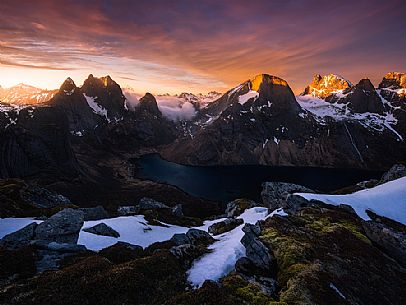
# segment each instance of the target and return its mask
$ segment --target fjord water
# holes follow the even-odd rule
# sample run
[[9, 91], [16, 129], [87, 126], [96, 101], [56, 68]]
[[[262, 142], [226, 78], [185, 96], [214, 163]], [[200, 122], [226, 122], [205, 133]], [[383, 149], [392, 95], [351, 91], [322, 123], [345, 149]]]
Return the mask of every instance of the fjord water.
[[276, 167], [257, 165], [213, 166], [194, 166], [182, 165], [167, 161], [161, 158], [159, 154], [148, 154], [141, 157], [135, 161], [138, 169], [136, 174], [138, 178], [169, 184], [175, 186], [192, 195], [197, 197], [225, 202], [238, 198], [247, 198], [255, 200], [259, 200], [262, 182], [277, 181], [299, 184], [321, 192], [330, 192], [344, 187], [349, 186], [361, 181], [376, 178], [380, 178], [382, 172], [374, 171], [347, 169], [336, 169], [301, 167]]

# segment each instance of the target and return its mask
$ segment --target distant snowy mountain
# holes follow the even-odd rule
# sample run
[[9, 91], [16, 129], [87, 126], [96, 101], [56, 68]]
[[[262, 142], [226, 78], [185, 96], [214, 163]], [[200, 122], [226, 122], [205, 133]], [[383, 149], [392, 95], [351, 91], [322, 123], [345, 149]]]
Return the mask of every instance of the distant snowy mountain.
[[20, 106], [25, 105], [32, 105], [45, 103], [53, 97], [58, 90], [46, 90], [34, 87], [29, 85], [23, 84], [19, 84], [9, 88], [0, 88], [0, 102], [12, 105], [16, 105]]

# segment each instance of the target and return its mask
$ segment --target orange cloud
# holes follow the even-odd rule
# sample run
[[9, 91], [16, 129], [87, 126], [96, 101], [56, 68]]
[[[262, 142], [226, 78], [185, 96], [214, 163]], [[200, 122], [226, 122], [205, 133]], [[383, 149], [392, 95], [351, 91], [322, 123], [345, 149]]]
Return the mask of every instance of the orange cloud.
[[[315, 73], [339, 73], [355, 81], [366, 76], [377, 82], [388, 70], [406, 70], [404, 58], [406, 22], [402, 12], [406, 9], [406, 2], [398, 0], [381, 1], [371, 0], [328, 2], [319, 0], [295, 1], [255, 0], [248, 3], [241, 0], [203, 1], [172, 0], [102, 1], [93, 0], [83, 1], [77, 0], [59, 1], [41, 0], [35, 1], [3, 0], [0, 5], [0, 54], [1, 66], [12, 65], [21, 69], [38, 69], [79, 70], [86, 74], [99, 72], [118, 76], [143, 91], [167, 92], [225, 90], [257, 74], [266, 72], [286, 79], [296, 92], [302, 90]], [[37, 74], [45, 78], [49, 74]]]

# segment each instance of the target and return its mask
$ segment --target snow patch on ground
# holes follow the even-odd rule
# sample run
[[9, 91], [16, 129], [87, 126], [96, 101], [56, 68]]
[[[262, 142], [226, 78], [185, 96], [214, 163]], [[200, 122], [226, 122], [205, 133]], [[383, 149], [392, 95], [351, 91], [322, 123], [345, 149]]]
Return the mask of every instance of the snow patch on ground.
[[4, 236], [17, 231], [21, 229], [29, 224], [33, 222], [40, 223], [43, 221], [35, 220], [32, 218], [0, 218], [0, 239], [4, 237]]
[[361, 190], [352, 194], [342, 195], [313, 194], [309, 193], [298, 193], [295, 195], [299, 195], [308, 200], [315, 199], [333, 205], [337, 205], [344, 204], [352, 206], [358, 215], [360, 217], [365, 220], [370, 220], [365, 210], [370, 210], [377, 214], [394, 220], [406, 225], [406, 177], [404, 177], [399, 179], [382, 184], [370, 189]]
[[173, 225], [163, 224], [163, 226], [158, 226], [148, 225], [148, 224], [143, 215], [137, 215], [135, 216], [129, 216], [93, 221], [86, 221], [82, 229], [87, 227], [91, 227], [102, 222], [119, 232], [120, 236], [117, 238], [97, 235], [82, 231], [80, 232], [79, 237], [78, 244], [84, 245], [91, 250], [97, 251], [110, 246], [119, 241], [127, 242], [131, 244], [138, 245], [146, 247], [153, 243], [168, 240], [176, 233], [186, 233], [188, 229], [187, 227], [182, 227]]
[[[245, 255], [245, 248], [240, 241], [245, 234], [242, 230], [244, 223], [234, 229], [215, 237], [217, 241], [208, 247], [211, 252], [201, 257], [194, 262], [190, 270], [187, 272], [188, 276], [188, 280], [194, 287], [200, 287], [205, 280], [217, 280], [232, 271], [237, 260]], [[267, 208], [259, 207], [253, 207], [255, 208], [248, 209], [237, 218], [243, 219], [245, 223], [255, 224], [259, 220], [267, 219], [267, 216], [276, 215], [274, 214], [283, 212], [279, 211], [269, 215]]]

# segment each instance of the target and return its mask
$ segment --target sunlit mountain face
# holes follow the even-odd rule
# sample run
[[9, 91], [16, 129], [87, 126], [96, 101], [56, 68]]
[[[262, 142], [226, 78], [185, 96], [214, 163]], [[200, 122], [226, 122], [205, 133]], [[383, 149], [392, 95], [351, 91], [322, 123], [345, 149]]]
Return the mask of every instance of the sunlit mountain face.
[[0, 0], [0, 304], [25, 305], [140, 304], [161, 305], [327, 305], [406, 305], [406, 0], [323, 1], [319, 0], [47, 0]]

